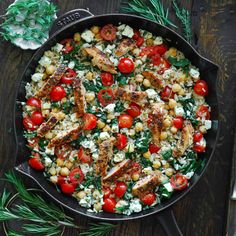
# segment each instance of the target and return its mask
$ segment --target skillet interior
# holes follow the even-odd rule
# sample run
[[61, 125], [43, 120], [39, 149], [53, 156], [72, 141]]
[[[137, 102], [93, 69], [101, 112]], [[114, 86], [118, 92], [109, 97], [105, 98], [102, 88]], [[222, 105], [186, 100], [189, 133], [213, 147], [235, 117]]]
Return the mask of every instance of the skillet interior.
[[[216, 92], [217, 66], [199, 55], [184, 39], [173, 31], [161, 25], [143, 18], [135, 16], [123, 14], [106, 14], [108, 15], [95, 16], [76, 21], [57, 32], [36, 52], [26, 68], [25, 72], [24, 72], [17, 92], [14, 116], [15, 124], [15, 132], [17, 143], [16, 163], [15, 166], [18, 171], [32, 178], [43, 188], [45, 192], [62, 205], [77, 213], [94, 218], [109, 220], [125, 220], [138, 218], [156, 213], [172, 205], [186, 194], [197, 182], [209, 163], [214, 151], [218, 136], [219, 130], [218, 117], [219, 115], [217, 97]], [[37, 172], [29, 167], [26, 161], [30, 155], [30, 152], [26, 146], [26, 140], [23, 136], [22, 113], [20, 102], [25, 101], [25, 84], [30, 81], [39, 60], [45, 50], [49, 50], [55, 44], [63, 39], [70, 37], [76, 32], [81, 31], [94, 25], [98, 25], [100, 26], [109, 23], [118, 24], [119, 22], [128, 24], [134, 28], [138, 28], [147, 30], [151, 32], [155, 35], [159, 35], [168, 40], [169, 44], [176, 47], [183, 52], [188, 59], [196, 66], [200, 69], [201, 77], [202, 79], [206, 80], [209, 86], [209, 94], [206, 100], [212, 109], [211, 116], [212, 122], [213, 120], [212, 129], [206, 134], [207, 146], [206, 153], [201, 154], [202, 158], [206, 158], [206, 165], [202, 171], [197, 171], [190, 181], [190, 187], [173, 195], [171, 199], [167, 200], [151, 209], [140, 212], [130, 216], [101, 212], [103, 213], [93, 213], [89, 212], [84, 208], [79, 206], [77, 202], [74, 198], [68, 197], [58, 192], [54, 186], [48, 181], [46, 179], [41, 172]]]

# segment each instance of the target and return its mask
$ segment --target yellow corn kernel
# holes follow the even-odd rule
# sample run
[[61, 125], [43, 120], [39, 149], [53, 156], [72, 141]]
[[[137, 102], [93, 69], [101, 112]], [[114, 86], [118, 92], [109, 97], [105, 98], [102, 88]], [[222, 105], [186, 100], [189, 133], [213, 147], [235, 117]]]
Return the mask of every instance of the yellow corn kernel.
[[110, 113], [106, 116], [108, 117], [106, 118], [110, 120], [115, 118], [114, 114]]
[[132, 178], [133, 181], [135, 181], [139, 180], [139, 176], [140, 178], [139, 174], [135, 173], [137, 174], [132, 174], [131, 178]]
[[82, 199], [86, 196], [86, 193], [83, 191], [81, 191], [76, 194], [77, 198]]
[[143, 157], [147, 158], [148, 159], [149, 159], [151, 155], [150, 151], [146, 151], [148, 152], [143, 153]]
[[98, 128], [102, 129], [103, 128], [105, 127], [105, 123], [103, 121], [99, 120], [98, 119], [97, 124]]
[[149, 46], [153, 45], [154, 44], [154, 40], [151, 38], [150, 38], [146, 40], [146, 44]]
[[85, 94], [85, 98], [87, 102], [92, 102], [95, 98], [95, 93], [94, 92], [90, 92]]
[[173, 47], [172, 46], [169, 50], [169, 54], [173, 57], [176, 57], [177, 55], [177, 49]]
[[81, 35], [79, 33], [75, 33], [73, 38], [75, 42], [79, 42], [81, 39]]
[[71, 169], [73, 165], [73, 163], [72, 162], [68, 162], [64, 165], [69, 169]]
[[171, 177], [173, 175], [174, 171], [172, 168], [169, 168], [165, 170], [165, 174], [169, 177]]
[[102, 38], [100, 33], [99, 33], [95, 35], [95, 39], [98, 41], [100, 41], [104, 39]]
[[65, 97], [61, 99], [61, 103], [65, 103], [67, 101], [67, 97], [66, 99]]
[[60, 110], [58, 108], [54, 108], [53, 107], [52, 112], [56, 113]]
[[161, 167], [161, 162], [158, 160], [156, 160], [154, 161], [152, 167], [153, 165], [153, 168], [157, 169]]
[[184, 94], [185, 96], [185, 91], [186, 90], [182, 89], [178, 92], [178, 94], [183, 96]]
[[63, 176], [68, 176], [70, 172], [68, 168], [66, 167], [62, 167], [60, 171], [60, 174]]
[[93, 76], [94, 76], [92, 72], [88, 72], [85, 77], [87, 78], [85, 79], [92, 80], [93, 80]]
[[166, 169], [170, 167], [170, 165], [168, 162], [162, 166]]
[[91, 26], [91, 30], [95, 35], [99, 33], [100, 29], [101, 28], [97, 26], [93, 26], [92, 28]]
[[61, 167], [62, 165], [63, 167], [64, 161], [62, 159], [58, 158], [56, 160], [57, 166]]
[[166, 128], [171, 126], [171, 122], [172, 123], [170, 119], [166, 118], [165, 120], [164, 118], [163, 124], [165, 128], [166, 126]]
[[167, 136], [167, 132], [163, 131], [162, 131], [160, 135], [160, 139], [163, 140], [165, 140], [166, 139], [168, 135]]
[[53, 137], [53, 133], [49, 132], [45, 134], [45, 138], [48, 139], [52, 139]]
[[173, 92], [177, 93], [182, 89], [180, 85], [176, 83], [174, 85], [173, 83], [172, 90]]
[[169, 115], [171, 116], [175, 116], [175, 114], [173, 110], [169, 110]]
[[150, 81], [148, 79], [144, 79], [143, 81], [143, 85], [146, 87], [150, 87], [151, 85]]

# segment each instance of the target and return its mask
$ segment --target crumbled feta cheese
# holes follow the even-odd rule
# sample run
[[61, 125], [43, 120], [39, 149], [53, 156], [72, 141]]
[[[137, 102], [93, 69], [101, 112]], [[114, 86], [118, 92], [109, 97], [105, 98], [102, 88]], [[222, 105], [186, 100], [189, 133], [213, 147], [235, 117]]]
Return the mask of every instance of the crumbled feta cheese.
[[94, 36], [93, 32], [89, 30], [85, 30], [81, 35], [82, 40], [83, 39], [88, 43], [92, 42], [92, 41], [94, 37]]
[[43, 103], [42, 104], [42, 109], [44, 110], [45, 109], [46, 110], [51, 108], [51, 103], [49, 102], [45, 102]]
[[140, 200], [138, 199], [132, 199], [130, 203], [130, 210], [133, 212], [140, 212], [142, 209], [142, 205], [140, 204]]
[[74, 122], [78, 121], [78, 118], [76, 113], [74, 113], [70, 115], [70, 118], [72, 122]]
[[51, 165], [52, 161], [50, 158], [46, 157], [45, 156], [44, 162], [46, 167], [49, 167]]
[[118, 153], [114, 155], [114, 162], [118, 163], [119, 162], [123, 161], [125, 158], [125, 153], [123, 152], [118, 152]]
[[169, 192], [173, 192], [173, 188], [170, 183], [171, 182], [168, 182], [162, 185], [166, 188], [166, 190]]
[[39, 64], [45, 67], [49, 66], [51, 63], [51, 59], [49, 57], [45, 56], [44, 56], [40, 59]]
[[195, 174], [193, 173], [195, 172], [192, 171], [188, 172], [188, 173], [184, 175], [187, 179], [189, 179]]
[[163, 78], [166, 79], [170, 79], [172, 76], [173, 78], [176, 72], [176, 69], [172, 68], [165, 70], [163, 74]]
[[71, 61], [68, 65], [68, 68], [73, 69], [74, 69], [75, 65], [75, 61]]
[[125, 206], [128, 206], [128, 202], [125, 200], [119, 200], [116, 205], [115, 207], [117, 208], [121, 208]]
[[50, 155], [54, 155], [54, 147], [50, 148], [46, 147], [45, 152], [46, 154]]
[[126, 25], [125, 24], [121, 24], [121, 25], [117, 27], [119, 31], [121, 31], [125, 29]]
[[38, 81], [42, 80], [42, 79], [44, 75], [45, 74], [40, 73], [36, 73], [34, 74], [33, 74], [31, 78], [34, 82], [38, 82]]
[[92, 201], [91, 196], [86, 196], [86, 197], [80, 200], [79, 203], [82, 207], [90, 208], [92, 204]]
[[101, 132], [99, 137], [100, 137], [101, 140], [105, 140], [110, 138], [110, 136], [108, 132]]
[[92, 156], [94, 160], [97, 160], [99, 155], [98, 154], [97, 152], [93, 153], [92, 152]]
[[148, 175], [152, 173], [153, 172], [152, 167], [147, 167], [143, 169], [142, 172]]
[[119, 131], [119, 126], [117, 125], [112, 125], [111, 130], [113, 133], [118, 133]]
[[85, 175], [91, 170], [90, 166], [86, 163], [85, 164], [81, 164], [79, 165], [84, 175]]
[[104, 52], [110, 54], [111, 54], [113, 49], [115, 48], [115, 44], [111, 45], [109, 45], [105, 48]]
[[205, 120], [204, 123], [204, 125], [206, 129], [207, 130], [211, 129], [212, 125], [212, 121], [210, 120]]
[[57, 52], [59, 52], [63, 49], [63, 45], [58, 43], [51, 49]]
[[200, 75], [199, 71], [195, 69], [191, 68], [189, 72], [190, 76], [194, 78], [194, 79], [198, 79]]
[[157, 92], [153, 89], [148, 89], [145, 91], [147, 94], [149, 99], [153, 99], [157, 96]]
[[98, 44], [100, 45], [95, 45], [95, 47], [101, 51], [103, 51], [103, 49], [102, 45]]
[[129, 144], [125, 147], [125, 151], [127, 151], [129, 153], [135, 152], [134, 151], [135, 146], [134, 143], [127, 143]]
[[184, 110], [182, 106], [176, 106], [174, 109], [175, 115], [178, 116], [183, 116], [185, 114]]
[[110, 104], [108, 105], [103, 109], [109, 113], [113, 113], [115, 108], [116, 104]]
[[156, 37], [153, 43], [155, 44], [153, 45], [159, 45], [163, 44], [163, 38], [161, 37]]
[[97, 150], [97, 149], [93, 141], [89, 140], [91, 141], [85, 140], [81, 142], [81, 145], [85, 148], [87, 148], [91, 150], [91, 152], [93, 152]]
[[118, 59], [117, 59], [112, 56], [110, 56], [110, 61], [113, 62], [114, 65], [117, 66], [119, 62]]
[[132, 38], [134, 34], [134, 32], [132, 28], [130, 26], [126, 25], [122, 33], [122, 35], [127, 36], [127, 37]]

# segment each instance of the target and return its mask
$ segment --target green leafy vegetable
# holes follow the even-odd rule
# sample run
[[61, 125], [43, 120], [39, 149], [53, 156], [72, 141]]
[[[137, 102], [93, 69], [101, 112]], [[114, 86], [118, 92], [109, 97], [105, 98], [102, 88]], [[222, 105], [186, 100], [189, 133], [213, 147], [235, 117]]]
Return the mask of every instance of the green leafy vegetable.
[[143, 157], [140, 158], [140, 163], [144, 169], [145, 168], [151, 166], [152, 166], [152, 162], [150, 160]]
[[24, 131], [24, 137], [28, 139], [32, 138], [37, 137], [37, 132], [36, 131], [34, 132], [30, 132]]
[[178, 67], [185, 67], [189, 65], [190, 65], [190, 61], [186, 58], [180, 59], [179, 60], [176, 58], [170, 56], [169, 58], [168, 56], [168, 60], [171, 64], [172, 65]]
[[149, 144], [151, 136], [151, 135], [150, 131], [145, 131], [141, 137], [137, 137], [135, 142], [135, 146], [139, 152], [143, 153], [147, 152], [149, 148]]
[[161, 153], [162, 157], [166, 160], [167, 160], [172, 157], [172, 151], [170, 148], [169, 150], [163, 151]]
[[87, 174], [83, 183], [83, 186], [87, 188], [88, 187], [91, 185], [94, 185], [96, 189], [101, 190], [101, 178], [99, 177], [91, 176]]

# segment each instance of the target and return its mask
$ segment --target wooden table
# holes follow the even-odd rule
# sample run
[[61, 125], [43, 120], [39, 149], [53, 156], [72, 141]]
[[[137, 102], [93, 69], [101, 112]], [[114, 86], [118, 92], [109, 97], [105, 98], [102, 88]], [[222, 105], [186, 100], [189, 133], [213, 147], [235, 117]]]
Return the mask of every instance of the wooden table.
[[[198, 0], [193, 1], [181, 1], [191, 10], [192, 24], [192, 28], [194, 35], [194, 44], [199, 52], [216, 63], [220, 66], [219, 76], [217, 80], [219, 99], [220, 103], [221, 131], [218, 145], [214, 156], [210, 165], [205, 174], [194, 189], [183, 199], [173, 207], [177, 221], [184, 235], [214, 236], [221, 235], [225, 235], [226, 231], [227, 209], [229, 194], [231, 164], [233, 145], [233, 129], [235, 125], [236, 109], [236, 95], [235, 97], [236, 85], [235, 75], [236, 69], [236, 59], [235, 55], [236, 49], [236, 31], [235, 27], [236, 23], [236, 7], [235, 0]], [[0, 40], [0, 93], [1, 97], [0, 102], [0, 128], [1, 132], [0, 147], [0, 174], [3, 175], [5, 171], [12, 168], [14, 164], [14, 154], [15, 146], [12, 125], [13, 121], [12, 114], [15, 92], [18, 85], [20, 76], [28, 61], [35, 52], [29, 51], [24, 51], [14, 46], [7, 42]], [[126, 235], [132, 236], [143, 235], [165, 235], [161, 227], [156, 221], [156, 217], [150, 217], [144, 219], [120, 223], [118, 228], [111, 235], [123, 236]], [[119, 11], [120, 1], [116, 0], [64, 0], [57, 2], [60, 10], [59, 15], [69, 10], [76, 8], [88, 8], [94, 14], [101, 14]], [[0, 15], [4, 14], [6, 8], [12, 1], [10, 0], [0, 1]], [[90, 221], [86, 218], [82, 217], [77, 217], [78, 223], [85, 224]], [[67, 231], [65, 235], [77, 235], [75, 231]], [[2, 181], [0, 184], [1, 189], [5, 185]], [[30, 182], [26, 181], [31, 186]]]

